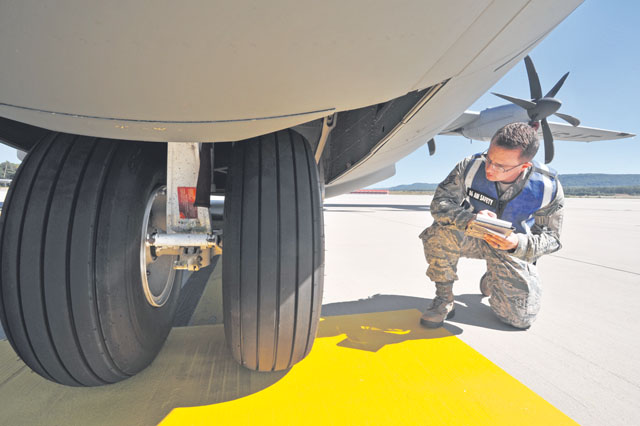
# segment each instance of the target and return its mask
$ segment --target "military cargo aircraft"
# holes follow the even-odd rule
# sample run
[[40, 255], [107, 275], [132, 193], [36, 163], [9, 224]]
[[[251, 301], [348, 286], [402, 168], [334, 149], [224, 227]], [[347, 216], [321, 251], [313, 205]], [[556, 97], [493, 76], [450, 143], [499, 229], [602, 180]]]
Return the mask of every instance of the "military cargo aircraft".
[[[324, 265], [322, 199], [374, 183], [394, 174], [394, 164], [442, 131], [516, 64], [580, 4], [581, 0], [515, 0], [301, 1], [178, 2], [166, 0], [122, 3], [25, 0], [0, 4], [0, 140], [27, 153], [7, 195], [1, 218], [0, 316], [8, 341], [28, 366], [47, 379], [71, 386], [94, 386], [117, 382], [138, 373], [156, 357], [172, 325], [183, 271], [203, 268], [223, 245], [223, 295], [226, 341], [238, 363], [256, 371], [286, 370], [306, 356], [313, 345], [320, 313]], [[223, 224], [211, 220], [208, 203], [212, 194], [225, 196]]]

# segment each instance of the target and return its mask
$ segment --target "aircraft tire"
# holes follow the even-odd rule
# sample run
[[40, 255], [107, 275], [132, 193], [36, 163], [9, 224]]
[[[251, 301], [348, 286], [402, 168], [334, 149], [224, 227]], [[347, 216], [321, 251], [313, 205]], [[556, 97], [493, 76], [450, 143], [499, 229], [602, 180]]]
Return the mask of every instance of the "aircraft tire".
[[9, 191], [0, 220], [0, 317], [8, 340], [22, 360], [38, 374], [57, 383], [74, 386], [94, 386], [117, 382], [135, 374], [149, 365], [158, 353], [170, 330], [176, 308], [181, 274], [175, 274], [170, 296], [160, 308], [147, 303], [141, 283], [141, 250], [143, 217], [150, 194], [166, 181], [166, 144], [107, 140], [52, 132], [38, 142], [23, 161]]
[[223, 262], [223, 304], [226, 339], [234, 357], [241, 365], [255, 371], [275, 371], [286, 370], [304, 358], [311, 351], [318, 325], [322, 298], [324, 259], [324, 239], [321, 194], [316, 164], [309, 145], [305, 139], [293, 131], [287, 130], [234, 144], [225, 200]]

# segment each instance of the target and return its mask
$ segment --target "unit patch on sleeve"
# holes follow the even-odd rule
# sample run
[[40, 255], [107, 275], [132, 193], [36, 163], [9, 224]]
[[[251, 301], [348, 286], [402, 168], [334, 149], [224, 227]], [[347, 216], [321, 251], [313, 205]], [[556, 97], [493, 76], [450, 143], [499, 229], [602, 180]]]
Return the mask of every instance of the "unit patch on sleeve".
[[495, 207], [497, 202], [497, 200], [481, 192], [475, 190], [471, 188], [467, 189], [467, 194], [469, 197], [479, 201], [491, 207]]

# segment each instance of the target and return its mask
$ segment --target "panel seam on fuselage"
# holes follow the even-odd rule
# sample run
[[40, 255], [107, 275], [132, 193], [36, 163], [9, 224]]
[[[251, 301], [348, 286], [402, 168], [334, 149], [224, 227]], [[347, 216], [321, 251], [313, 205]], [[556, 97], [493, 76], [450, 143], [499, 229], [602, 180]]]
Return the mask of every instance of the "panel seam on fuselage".
[[138, 119], [132, 119], [112, 117], [105, 117], [72, 113], [60, 112], [39, 109], [4, 103], [0, 103], [0, 107], [7, 107], [25, 110], [35, 112], [77, 118], [95, 119], [109, 121], [117, 121], [141, 123], [156, 123], [161, 124], [165, 123], [172, 124], [208, 124], [223, 123], [246, 122], [268, 120], [310, 115], [322, 113], [326, 113], [330, 115], [335, 112], [335, 108], [329, 108], [297, 113], [260, 117], [232, 119], [220, 120], [160, 120]]

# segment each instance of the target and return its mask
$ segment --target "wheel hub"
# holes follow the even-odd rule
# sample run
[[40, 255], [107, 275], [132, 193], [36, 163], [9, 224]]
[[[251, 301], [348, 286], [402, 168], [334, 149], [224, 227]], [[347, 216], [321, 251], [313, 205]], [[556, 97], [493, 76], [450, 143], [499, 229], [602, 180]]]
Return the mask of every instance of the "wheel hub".
[[147, 302], [154, 307], [162, 307], [168, 300], [174, 284], [176, 272], [173, 267], [178, 256], [156, 256], [154, 247], [150, 247], [146, 244], [147, 236], [154, 233], [166, 231], [166, 205], [167, 201], [166, 186], [160, 186], [152, 192], [147, 202], [142, 226], [140, 255], [141, 277], [142, 286]]

